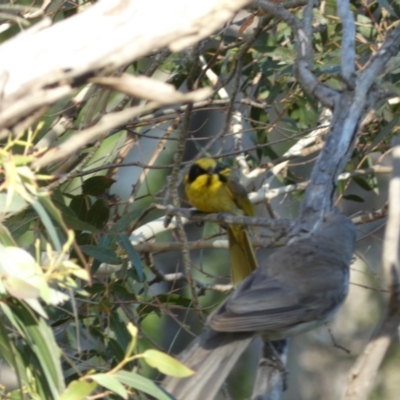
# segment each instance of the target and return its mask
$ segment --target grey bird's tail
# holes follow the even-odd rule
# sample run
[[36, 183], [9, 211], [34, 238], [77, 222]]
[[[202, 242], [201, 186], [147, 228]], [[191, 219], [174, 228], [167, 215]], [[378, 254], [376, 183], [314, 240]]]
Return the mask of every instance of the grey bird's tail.
[[198, 338], [179, 356], [179, 360], [184, 364], [195, 371], [195, 374], [187, 378], [176, 378], [168, 377], [162, 382], [162, 387], [175, 396], [177, 400], [196, 400], [213, 399], [216, 395], [240, 356], [250, 344], [254, 338], [254, 333], [237, 333], [233, 334], [221, 333], [209, 329]]

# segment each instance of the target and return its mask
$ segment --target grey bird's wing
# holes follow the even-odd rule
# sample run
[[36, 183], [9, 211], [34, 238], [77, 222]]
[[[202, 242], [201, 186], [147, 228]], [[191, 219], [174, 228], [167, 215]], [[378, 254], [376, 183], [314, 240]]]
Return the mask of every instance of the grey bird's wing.
[[[266, 266], [262, 266], [241, 284], [234, 293], [209, 319], [209, 325], [217, 331], [230, 332], [262, 332], [272, 340], [278, 340], [310, 329], [308, 323], [313, 322], [316, 326], [324, 322], [340, 305], [347, 295], [350, 258], [347, 263], [336, 259], [328, 253], [323, 253], [311, 247], [309, 242], [305, 243], [298, 241], [284, 249], [280, 249], [267, 259]], [[281, 265], [281, 271], [276, 274], [273, 267], [270, 272], [267, 265]], [[295, 267], [285, 269], [287, 264], [293, 261], [292, 255], [296, 253]], [[292, 333], [287, 331], [292, 327], [297, 327]]]
[[340, 214], [328, 214], [317, 233], [308, 238], [298, 240], [276, 251], [262, 263], [260, 267], [240, 284], [237, 289], [209, 318], [209, 325], [215, 330], [225, 332], [262, 332], [264, 336], [274, 340], [279, 340], [311, 329], [325, 322], [335, 313], [347, 296], [349, 279], [349, 267], [354, 249], [356, 230], [350, 220]]

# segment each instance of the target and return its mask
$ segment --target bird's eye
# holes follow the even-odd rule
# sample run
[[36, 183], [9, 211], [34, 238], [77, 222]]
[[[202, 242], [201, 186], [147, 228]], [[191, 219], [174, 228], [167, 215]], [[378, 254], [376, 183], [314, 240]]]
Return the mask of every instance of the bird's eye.
[[223, 171], [228, 169], [229, 168], [225, 165], [224, 164], [218, 163], [215, 168], [214, 171], [214, 172], [218, 174], [222, 172], [223, 174]]
[[229, 167], [223, 164], [218, 163], [214, 170], [214, 173], [218, 174], [219, 178], [222, 182], [226, 182], [228, 181], [230, 172]]
[[191, 183], [195, 181], [200, 175], [207, 174], [207, 170], [206, 172], [202, 167], [197, 164], [193, 164], [190, 169], [188, 175], [188, 182]]

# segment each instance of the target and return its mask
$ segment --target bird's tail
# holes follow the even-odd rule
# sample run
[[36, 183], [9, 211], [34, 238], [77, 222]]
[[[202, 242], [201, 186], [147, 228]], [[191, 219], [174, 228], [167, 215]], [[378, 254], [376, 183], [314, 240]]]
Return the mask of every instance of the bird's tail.
[[162, 382], [162, 387], [173, 395], [178, 400], [212, 400], [216, 395], [240, 356], [254, 339], [254, 333], [237, 333], [233, 334], [221, 333], [212, 330], [208, 330], [198, 338], [179, 356], [179, 360], [184, 364], [195, 371], [195, 374], [187, 378], [176, 378], [168, 377]]
[[233, 284], [235, 287], [258, 267], [257, 261], [251, 240], [246, 229], [242, 226], [234, 226], [232, 225], [228, 227], [228, 233], [229, 249], [231, 268], [231, 276]]

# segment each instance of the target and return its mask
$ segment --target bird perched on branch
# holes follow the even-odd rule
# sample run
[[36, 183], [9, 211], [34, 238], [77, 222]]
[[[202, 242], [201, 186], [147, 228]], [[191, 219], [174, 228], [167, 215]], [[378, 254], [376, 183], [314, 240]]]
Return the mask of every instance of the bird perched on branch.
[[349, 281], [349, 270], [356, 240], [356, 229], [350, 220], [342, 214], [331, 212], [324, 219], [318, 228], [308, 237], [296, 240], [272, 253], [254, 272], [245, 279], [227, 299], [208, 319], [208, 330], [197, 339], [178, 357], [183, 363], [195, 371], [194, 376], [184, 379], [166, 378], [162, 386], [179, 400], [212, 400], [234, 366], [239, 357], [256, 336], [262, 335], [264, 340], [280, 340], [312, 329], [328, 321], [338, 310], [347, 296]]
[[[184, 190], [189, 203], [200, 211], [211, 213], [226, 212], [241, 216], [255, 216], [254, 210], [245, 189], [235, 178], [232, 173], [230, 168], [221, 164], [210, 158], [203, 158], [196, 161], [191, 167], [184, 180]], [[241, 225], [229, 225], [227, 229], [228, 236], [232, 283], [236, 286], [258, 266], [251, 240], [245, 227]]]

